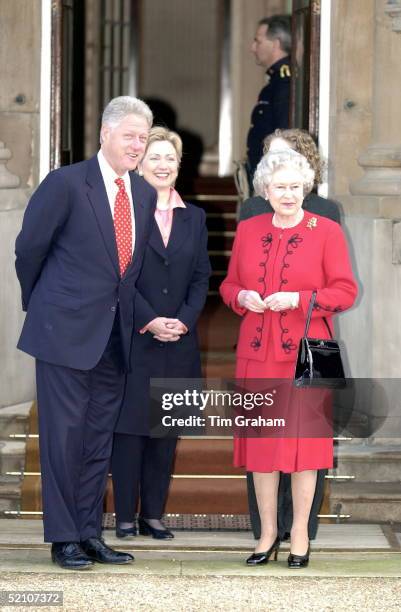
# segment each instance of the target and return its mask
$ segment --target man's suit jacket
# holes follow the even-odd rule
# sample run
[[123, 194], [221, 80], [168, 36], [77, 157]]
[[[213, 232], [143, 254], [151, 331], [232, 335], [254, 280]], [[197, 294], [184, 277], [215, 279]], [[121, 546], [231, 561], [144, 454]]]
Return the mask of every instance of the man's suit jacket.
[[[188, 203], [186, 208], [175, 208], [171, 234], [167, 247], [164, 246], [156, 221], [154, 221], [149, 241], [146, 247], [142, 270], [137, 282], [138, 290], [135, 301], [135, 327], [131, 360], [131, 371], [128, 375], [124, 399], [116, 429], [118, 433], [141, 435], [149, 435], [149, 390], [150, 378], [201, 378], [200, 356], [196, 328], [197, 321], [206, 301], [210, 274], [210, 266], [207, 247], [207, 233], [204, 210]], [[176, 342], [160, 342], [154, 339], [150, 331], [140, 335], [140, 330], [157, 316], [177, 318], [188, 327], [188, 333], [184, 335]]]
[[[323, 198], [312, 192], [310, 193], [304, 198], [303, 207], [306, 211], [323, 216], [341, 224], [341, 216], [338, 203], [329, 199]], [[260, 196], [255, 196], [250, 198], [249, 198], [242, 203], [240, 210], [240, 221], [268, 212], [274, 212], [269, 202]]]
[[101, 358], [109, 339], [117, 310], [119, 313], [123, 364], [128, 368], [134, 311], [135, 283], [139, 273], [156, 203], [156, 191], [135, 173], [130, 173], [135, 216], [136, 239], [132, 262], [121, 279], [119, 271], [118, 256], [113, 219], [98, 161], [96, 156], [89, 160], [55, 170], [46, 177], [32, 197], [25, 212], [22, 229], [16, 240], [16, 268], [22, 291], [23, 308], [27, 314], [18, 345], [20, 349], [39, 359], [56, 365], [85, 370], [93, 368]]

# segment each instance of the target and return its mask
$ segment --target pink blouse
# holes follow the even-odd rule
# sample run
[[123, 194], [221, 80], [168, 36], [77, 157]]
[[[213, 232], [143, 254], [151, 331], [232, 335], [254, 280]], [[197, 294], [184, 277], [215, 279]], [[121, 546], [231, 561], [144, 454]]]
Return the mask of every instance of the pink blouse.
[[186, 207], [179, 194], [175, 189], [171, 188], [170, 191], [170, 195], [167, 209], [161, 209], [157, 207], [155, 211], [155, 219], [158, 225], [163, 241], [165, 247], [167, 247], [169, 239], [171, 233], [173, 218], [173, 212], [174, 208], [186, 208]]

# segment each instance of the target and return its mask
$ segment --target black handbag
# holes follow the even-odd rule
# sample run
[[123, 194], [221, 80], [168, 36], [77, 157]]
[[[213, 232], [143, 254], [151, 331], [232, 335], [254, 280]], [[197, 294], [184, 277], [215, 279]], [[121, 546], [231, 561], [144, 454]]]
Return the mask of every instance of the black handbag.
[[316, 290], [311, 295], [305, 326], [304, 334], [300, 341], [295, 371], [294, 382], [295, 386], [300, 387], [313, 387], [342, 388], [346, 387], [346, 381], [341, 356], [340, 348], [337, 341], [333, 337], [329, 326], [326, 319], [323, 319], [328, 329], [330, 335], [330, 339], [317, 339], [308, 337], [309, 328], [313, 309], [316, 299]]

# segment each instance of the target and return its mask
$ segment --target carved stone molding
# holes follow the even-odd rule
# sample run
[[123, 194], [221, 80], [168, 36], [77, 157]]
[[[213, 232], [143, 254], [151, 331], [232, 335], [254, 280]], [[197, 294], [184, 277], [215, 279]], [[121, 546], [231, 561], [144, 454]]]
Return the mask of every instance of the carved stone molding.
[[361, 154], [358, 161], [365, 171], [362, 177], [350, 185], [350, 190], [352, 194], [363, 195], [391, 196], [401, 196], [401, 148], [390, 145], [371, 144], [364, 153]]
[[8, 170], [6, 166], [7, 162], [11, 159], [12, 155], [11, 151], [7, 148], [6, 148], [4, 143], [0, 141], [0, 189], [11, 188], [15, 188], [19, 187], [20, 183], [19, 177], [13, 174]]
[[401, 0], [387, 0], [386, 6], [385, 6], [384, 10], [389, 16], [392, 20], [392, 30], [396, 32], [401, 32]]
[[5, 164], [12, 158], [12, 153], [1, 140], [0, 143], [0, 212], [24, 209], [31, 194], [31, 189], [27, 188], [20, 188], [20, 178], [9, 171]]

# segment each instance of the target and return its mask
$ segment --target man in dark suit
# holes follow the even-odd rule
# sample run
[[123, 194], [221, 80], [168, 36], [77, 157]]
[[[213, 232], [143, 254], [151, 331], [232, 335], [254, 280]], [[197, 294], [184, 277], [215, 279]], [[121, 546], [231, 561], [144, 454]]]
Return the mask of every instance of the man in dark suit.
[[257, 64], [263, 67], [266, 71], [266, 83], [259, 94], [257, 102], [252, 111], [250, 127], [247, 138], [247, 153], [249, 177], [251, 181], [257, 165], [263, 155], [263, 139], [277, 128], [289, 128], [290, 73], [291, 29], [291, 18], [287, 15], [275, 15], [259, 21], [251, 49]]
[[124, 372], [128, 370], [134, 312], [135, 282], [140, 270], [156, 202], [155, 190], [134, 172], [144, 152], [153, 118], [149, 107], [139, 99], [124, 96], [112, 100], [104, 110], [100, 137], [101, 147], [97, 155], [89, 160], [55, 170], [44, 179], [30, 200], [16, 244], [16, 268], [22, 291], [23, 308], [27, 313], [18, 348], [35, 357], [39, 421], [44, 531], [45, 541], [52, 542], [52, 560], [64, 568], [81, 569], [90, 567], [95, 562], [122, 564], [133, 560], [132, 555], [117, 552], [108, 547], [101, 538], [102, 507], [112, 446], [113, 431], [120, 409], [125, 377]]

